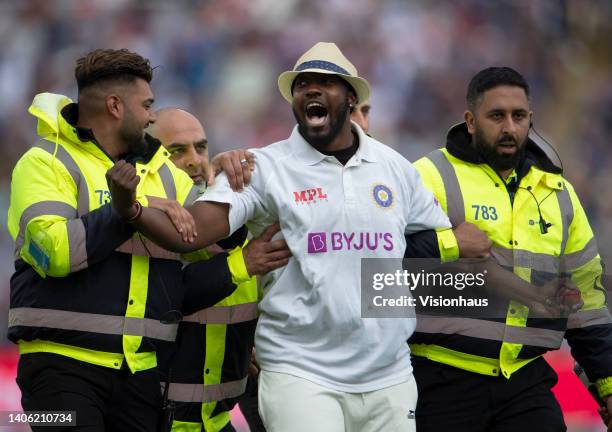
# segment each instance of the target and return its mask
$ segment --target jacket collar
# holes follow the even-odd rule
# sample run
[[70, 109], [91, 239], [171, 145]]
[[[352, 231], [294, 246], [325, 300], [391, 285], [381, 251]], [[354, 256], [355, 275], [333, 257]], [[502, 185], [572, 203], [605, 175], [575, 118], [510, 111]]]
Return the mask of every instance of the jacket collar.
[[[467, 124], [464, 122], [451, 127], [447, 135], [446, 150], [453, 156], [464, 161], [475, 164], [486, 164], [486, 162], [476, 150], [472, 144], [472, 138], [467, 129]], [[562, 174], [562, 169], [554, 164], [542, 149], [532, 140], [529, 137], [516, 169], [519, 180], [526, 175], [529, 170], [533, 167], [550, 174]]]
[[[91, 129], [78, 127], [78, 105], [66, 96], [49, 93], [42, 93], [36, 95], [29, 109], [30, 113], [38, 119], [37, 132], [40, 137], [54, 141], [59, 137], [87, 151], [100, 159], [112, 159], [100, 146]], [[143, 164], [148, 164], [160, 148], [161, 142], [147, 134], [145, 138], [148, 144], [148, 149], [145, 155], [122, 155], [122, 159]]]

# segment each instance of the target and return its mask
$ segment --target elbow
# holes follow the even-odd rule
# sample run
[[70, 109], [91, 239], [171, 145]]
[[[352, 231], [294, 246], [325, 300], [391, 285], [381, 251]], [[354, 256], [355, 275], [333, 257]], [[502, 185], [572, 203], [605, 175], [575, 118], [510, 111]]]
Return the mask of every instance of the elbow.
[[58, 278], [67, 276], [71, 273], [69, 268], [67, 268], [63, 266], [58, 266], [50, 265], [47, 271], [46, 270], [46, 275], [49, 276]]

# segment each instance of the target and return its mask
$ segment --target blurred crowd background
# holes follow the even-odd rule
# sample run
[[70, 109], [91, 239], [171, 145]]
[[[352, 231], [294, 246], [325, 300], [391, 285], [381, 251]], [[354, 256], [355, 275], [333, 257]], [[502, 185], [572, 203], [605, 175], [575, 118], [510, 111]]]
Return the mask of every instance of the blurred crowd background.
[[[153, 84], [157, 107], [179, 106], [192, 112], [204, 123], [213, 153], [233, 148], [262, 146], [287, 137], [294, 123], [290, 108], [277, 91], [276, 79], [280, 72], [292, 68], [299, 55], [318, 41], [335, 41], [373, 88], [371, 130], [374, 136], [413, 160], [444, 144], [446, 129], [462, 120], [467, 83], [472, 75], [488, 65], [511, 66], [523, 73], [531, 85], [535, 128], [559, 151], [567, 177], [575, 186], [592, 223], [605, 261], [612, 259], [612, 153], [608, 148], [612, 132], [612, 2], [608, 0], [262, 0], [185, 1], [85, 0], [0, 0], [0, 213], [4, 228], [0, 233], [0, 317], [6, 317], [12, 261], [12, 241], [6, 230], [11, 171], [17, 159], [35, 140], [35, 121], [26, 111], [34, 95], [45, 90], [77, 97], [73, 73], [75, 59], [93, 48], [128, 48], [148, 57], [156, 68]], [[569, 430], [591, 430], [587, 424], [576, 419]], [[0, 333], [5, 335], [6, 319], [0, 318]], [[0, 337], [0, 347], [9, 343]]]

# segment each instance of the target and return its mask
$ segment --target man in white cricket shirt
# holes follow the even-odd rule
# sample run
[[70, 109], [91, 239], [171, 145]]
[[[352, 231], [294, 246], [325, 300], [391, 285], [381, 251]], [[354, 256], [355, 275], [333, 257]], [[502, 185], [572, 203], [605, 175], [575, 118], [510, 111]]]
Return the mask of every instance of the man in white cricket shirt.
[[[415, 431], [414, 412], [417, 396], [406, 339], [414, 332], [415, 320], [410, 318], [362, 319], [360, 297], [361, 258], [402, 258], [406, 244], [404, 233], [451, 227], [448, 219], [430, 193], [426, 190], [413, 166], [398, 153], [366, 135], [349, 120], [350, 107], [369, 98], [369, 85], [333, 43], [317, 43], [298, 60], [293, 70], [281, 73], [278, 82], [281, 93], [291, 104], [297, 123], [289, 138], [261, 149], [254, 150], [256, 165], [250, 185], [241, 193], [232, 192], [223, 174], [191, 208], [197, 233], [186, 233], [192, 242], [184, 243], [165, 215], [153, 209], [144, 209], [133, 223], [137, 229], [166, 248], [183, 251], [201, 248], [229, 234], [246, 223], [255, 236], [277, 219], [293, 256], [287, 265], [261, 278], [264, 293], [256, 335], [257, 357], [261, 370], [259, 395], [262, 418], [268, 431]], [[129, 165], [118, 163], [108, 172], [116, 210], [127, 219], [134, 217], [134, 210], [128, 205], [136, 174]]]

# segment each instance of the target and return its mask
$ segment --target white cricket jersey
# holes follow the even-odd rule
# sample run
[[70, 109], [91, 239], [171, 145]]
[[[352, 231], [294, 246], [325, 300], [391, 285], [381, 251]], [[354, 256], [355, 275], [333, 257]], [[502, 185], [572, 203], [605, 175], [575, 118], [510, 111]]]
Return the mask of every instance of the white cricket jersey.
[[199, 200], [230, 203], [229, 218], [231, 233], [246, 223], [256, 237], [269, 225], [278, 220], [284, 237], [293, 255], [288, 265], [261, 278], [264, 293], [256, 335], [257, 359], [262, 369], [295, 375], [336, 390], [348, 392], [369, 392], [407, 381], [412, 371], [407, 340], [414, 331], [415, 318], [361, 318], [360, 281], [361, 258], [402, 258], [406, 246], [404, 233], [451, 226], [447, 217], [433, 197], [424, 187], [417, 172], [409, 162], [394, 150], [365, 135], [359, 126], [352, 129], [359, 135], [359, 149], [344, 167], [335, 157], [323, 155], [305, 141], [295, 126], [289, 139], [252, 151], [255, 155], [256, 166], [251, 183], [241, 194], [232, 192], [225, 176], [221, 175]]

